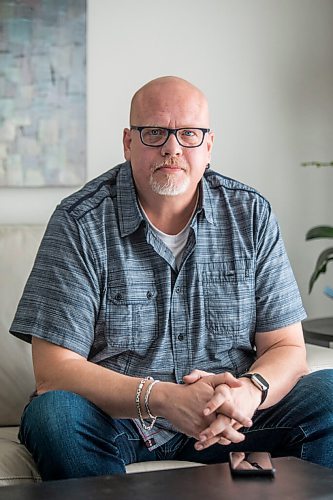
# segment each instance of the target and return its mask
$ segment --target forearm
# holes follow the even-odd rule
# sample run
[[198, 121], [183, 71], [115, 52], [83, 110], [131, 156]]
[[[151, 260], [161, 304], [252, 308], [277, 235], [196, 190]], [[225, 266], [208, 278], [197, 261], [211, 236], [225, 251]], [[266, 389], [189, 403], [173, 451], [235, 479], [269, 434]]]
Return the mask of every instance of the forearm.
[[[76, 393], [86, 398], [114, 418], [134, 418], [138, 417], [136, 402], [136, 397], [141, 378], [126, 376], [88, 361], [83, 357], [72, 351], [40, 339], [34, 338], [32, 342], [32, 351], [37, 391], [38, 395], [53, 390], [64, 390]], [[197, 436], [210, 422], [210, 418], [203, 417], [203, 409], [214, 393], [214, 389], [206, 384], [198, 384], [194, 387], [187, 386], [169, 382], [160, 382], [153, 387], [150, 394], [149, 405], [152, 414], [158, 416], [167, 418], [171, 422], [182, 432], [188, 435]], [[146, 392], [150, 382], [146, 382], [142, 390], [140, 401], [140, 407], [143, 418], [147, 417], [144, 403]]]
[[270, 386], [267, 397], [259, 409], [265, 409], [279, 402], [296, 384], [300, 378], [308, 373], [308, 369], [305, 360], [305, 354], [302, 348], [298, 347], [291, 347], [279, 347], [267, 352], [256, 361], [248, 371], [253, 373], [258, 372], [268, 381]]
[[[32, 351], [37, 393], [41, 394], [53, 390], [63, 390], [76, 393], [86, 398], [107, 413], [115, 418], [134, 418], [138, 416], [135, 400], [137, 391], [141, 378], [126, 376], [88, 361], [83, 357], [69, 350], [42, 340], [34, 338], [32, 342]], [[140, 400], [143, 403], [143, 398], [149, 383], [147, 382], [143, 388]], [[143, 404], [141, 405], [142, 415], [147, 416]]]
[[[60, 373], [56, 370], [48, 373], [47, 382], [39, 385], [39, 393], [48, 390], [66, 390], [77, 393], [89, 400], [113, 418], [138, 418], [138, 413], [135, 400], [137, 391], [141, 378], [129, 377], [99, 366], [85, 360], [70, 359], [62, 362]], [[160, 382], [152, 388], [149, 399], [149, 407], [152, 414], [159, 417], [163, 417], [172, 422], [175, 427], [185, 434], [196, 437], [210, 422], [209, 418], [204, 417], [203, 410], [213, 393], [213, 389], [206, 386], [191, 388], [169, 382]], [[146, 392], [150, 382], [146, 382], [142, 390], [140, 401], [140, 406], [143, 418], [147, 417], [144, 400]]]
[[[134, 418], [138, 417], [135, 401], [136, 392], [141, 379], [134, 377], [126, 376], [100, 366], [85, 360], [77, 359], [69, 359], [64, 361], [55, 369], [51, 368], [46, 378], [37, 381], [37, 390], [38, 394], [52, 390], [63, 390], [76, 393], [86, 398], [100, 408], [109, 415], [115, 418]], [[140, 405], [144, 414], [144, 405]]]
[[[260, 389], [255, 386], [249, 378], [243, 377], [238, 378], [239, 387], [231, 387], [227, 380], [219, 381], [220, 375], [212, 375], [196, 370], [184, 379], [187, 384], [196, 384], [200, 379], [204, 381], [212, 378], [215, 389], [213, 396], [207, 404], [206, 408], [210, 415], [217, 414], [217, 418], [205, 429], [200, 433], [198, 442], [195, 446], [198, 451], [218, 443], [226, 445], [240, 441], [239, 434], [235, 434], [244, 424], [235, 414], [235, 410], [251, 419], [257, 409], [265, 409], [279, 402], [295, 385], [300, 378], [308, 373], [305, 348], [301, 324], [298, 323], [278, 330], [261, 333], [257, 333], [255, 341], [257, 352], [257, 359], [247, 371], [251, 373], [259, 373], [266, 379], [270, 386], [267, 397], [262, 405], [260, 404], [262, 395]], [[226, 389], [225, 385], [229, 385], [230, 397], [225, 397]]]
[[[296, 384], [301, 377], [309, 373], [308, 367], [306, 361], [306, 354], [305, 347], [301, 345], [297, 345], [293, 346], [289, 345], [278, 345], [272, 347], [261, 355], [255, 362], [248, 371], [252, 373], [260, 373], [268, 382], [270, 386], [267, 397], [259, 409], [265, 409], [279, 402]], [[247, 379], [249, 384], [253, 385], [251, 381]]]

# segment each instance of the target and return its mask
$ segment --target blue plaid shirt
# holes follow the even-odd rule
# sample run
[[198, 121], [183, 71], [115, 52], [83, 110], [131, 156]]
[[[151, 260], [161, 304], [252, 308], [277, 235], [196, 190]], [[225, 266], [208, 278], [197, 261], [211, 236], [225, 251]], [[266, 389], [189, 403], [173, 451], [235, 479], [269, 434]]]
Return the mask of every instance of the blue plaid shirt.
[[[29, 342], [33, 336], [49, 341], [78, 353], [92, 362], [127, 375], [140, 377], [151, 376], [160, 380], [182, 383], [182, 377], [195, 368], [216, 373], [226, 371], [238, 376], [247, 370], [255, 360], [254, 333], [274, 330], [301, 321], [305, 316], [298, 290], [284, 247], [277, 222], [266, 199], [251, 188], [208, 169], [200, 185], [199, 203], [190, 226], [190, 231], [179, 270], [171, 251], [153, 231], [139, 208], [130, 165], [127, 161], [103, 174], [63, 201], [56, 209], [50, 220], [11, 328], [11, 333]], [[148, 448], [153, 449], [169, 440], [175, 432], [167, 421], [160, 419], [150, 433], [141, 428], [139, 421], [134, 420]]]

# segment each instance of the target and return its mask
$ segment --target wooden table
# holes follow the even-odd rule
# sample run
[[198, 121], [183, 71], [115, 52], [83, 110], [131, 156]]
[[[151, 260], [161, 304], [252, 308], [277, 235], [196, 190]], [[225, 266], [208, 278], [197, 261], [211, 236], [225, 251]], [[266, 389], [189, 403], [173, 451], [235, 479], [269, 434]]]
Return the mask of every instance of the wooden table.
[[228, 464], [220, 464], [198, 467], [131, 474], [47, 482], [39, 484], [34, 484], [4, 487], [0, 487], [0, 500], [124, 500], [234, 500], [238, 499], [255, 500], [284, 500], [333, 499], [333, 470], [291, 457], [272, 459], [276, 470], [275, 478], [262, 477], [242, 478], [235, 479], [231, 476]]

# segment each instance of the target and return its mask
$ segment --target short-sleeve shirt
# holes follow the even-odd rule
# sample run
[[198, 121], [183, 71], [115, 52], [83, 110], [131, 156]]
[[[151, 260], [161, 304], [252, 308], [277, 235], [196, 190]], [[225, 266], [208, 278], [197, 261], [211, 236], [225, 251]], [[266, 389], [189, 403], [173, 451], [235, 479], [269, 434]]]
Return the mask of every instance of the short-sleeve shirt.
[[[190, 225], [190, 231], [179, 268], [171, 251], [155, 233], [139, 207], [130, 164], [126, 161], [86, 184], [81, 190], [62, 201], [51, 217], [10, 330], [16, 336], [29, 342], [33, 336], [72, 350], [94, 363], [126, 375], [140, 377], [151, 376], [158, 380], [182, 383], [182, 377], [195, 368], [216, 373], [229, 371], [237, 377], [249, 369], [255, 359], [255, 333], [272, 331], [300, 321], [306, 317], [295, 279], [289, 263], [276, 219], [267, 200], [254, 189], [211, 170], [206, 171], [199, 185], [200, 192], [198, 205]], [[163, 420], [150, 435], [136, 422], [147, 445], [151, 450], [172, 436], [171, 424]]]

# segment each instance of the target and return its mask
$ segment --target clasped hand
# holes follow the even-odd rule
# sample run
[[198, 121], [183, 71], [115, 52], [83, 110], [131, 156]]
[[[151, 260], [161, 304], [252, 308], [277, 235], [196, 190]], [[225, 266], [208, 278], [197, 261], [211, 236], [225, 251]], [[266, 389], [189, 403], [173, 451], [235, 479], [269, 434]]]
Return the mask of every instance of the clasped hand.
[[224, 445], [232, 443], [239, 443], [245, 439], [244, 434], [238, 431], [243, 427], [249, 427], [253, 424], [251, 419], [260, 402], [260, 394], [254, 394], [249, 389], [248, 381], [236, 379], [232, 374], [227, 372], [216, 375], [198, 370], [195, 370], [188, 375], [184, 377], [185, 384], [205, 383], [213, 389], [213, 394], [209, 401], [204, 405], [203, 414], [208, 419], [206, 428], [202, 429], [199, 433], [195, 447], [198, 451], [218, 443]]

